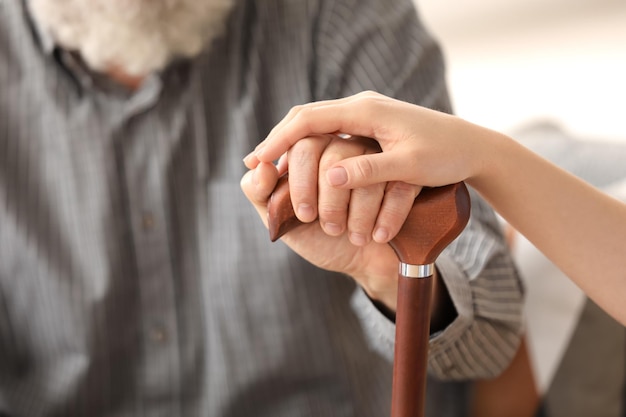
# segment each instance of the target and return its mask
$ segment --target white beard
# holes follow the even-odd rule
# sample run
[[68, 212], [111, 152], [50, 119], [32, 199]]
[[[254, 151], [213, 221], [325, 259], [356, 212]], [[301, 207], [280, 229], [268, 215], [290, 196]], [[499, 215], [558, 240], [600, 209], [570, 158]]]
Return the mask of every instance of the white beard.
[[113, 67], [121, 69], [128, 75], [143, 76], [162, 69], [175, 58], [195, 56], [223, 30], [227, 16], [235, 0], [29, 0], [29, 6], [32, 14], [39, 25], [51, 34], [57, 44], [65, 49], [78, 51], [85, 62], [94, 70], [103, 72]]

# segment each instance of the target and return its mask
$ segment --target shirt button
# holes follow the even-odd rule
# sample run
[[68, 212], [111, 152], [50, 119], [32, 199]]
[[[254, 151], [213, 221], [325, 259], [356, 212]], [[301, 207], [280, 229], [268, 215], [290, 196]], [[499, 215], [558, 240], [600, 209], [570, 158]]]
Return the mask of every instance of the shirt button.
[[142, 226], [144, 231], [149, 231], [153, 229], [155, 225], [155, 221], [154, 216], [152, 212], [144, 212], [142, 216]]
[[162, 342], [166, 341], [167, 337], [167, 336], [165, 332], [162, 328], [158, 327], [154, 328], [151, 332], [151, 336], [154, 341], [162, 343]]

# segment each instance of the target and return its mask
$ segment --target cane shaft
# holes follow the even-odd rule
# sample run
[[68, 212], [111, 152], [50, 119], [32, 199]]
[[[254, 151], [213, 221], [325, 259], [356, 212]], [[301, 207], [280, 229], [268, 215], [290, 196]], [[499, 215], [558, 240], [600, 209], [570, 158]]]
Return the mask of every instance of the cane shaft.
[[391, 417], [423, 417], [425, 401], [428, 347], [432, 285], [432, 277], [420, 278], [409, 278], [399, 275], [396, 317], [396, 333], [394, 359]]

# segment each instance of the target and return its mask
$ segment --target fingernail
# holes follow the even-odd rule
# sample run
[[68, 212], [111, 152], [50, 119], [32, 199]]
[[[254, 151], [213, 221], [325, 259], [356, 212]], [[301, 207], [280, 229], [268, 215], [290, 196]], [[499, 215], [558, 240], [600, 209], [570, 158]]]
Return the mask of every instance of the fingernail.
[[333, 186], [338, 186], [342, 185], [346, 183], [348, 179], [347, 172], [344, 167], [336, 167], [330, 169], [327, 173], [327, 179], [329, 183]]
[[325, 231], [329, 234], [333, 236], [337, 236], [341, 234], [342, 233], [342, 229], [340, 225], [339, 224], [331, 223], [325, 223], [324, 226]]
[[244, 163], [247, 167], [256, 157], [255, 152], [253, 151], [244, 157], [243, 160]]
[[298, 218], [303, 221], [307, 221], [306, 222], [314, 220], [313, 215], [314, 217], [314, 213], [313, 208], [310, 204], [303, 203], [298, 205], [297, 210]]
[[381, 243], [386, 243], [388, 240], [389, 234], [387, 230], [381, 227], [379, 227], [374, 231], [373, 238], [376, 242]]
[[252, 173], [252, 182], [256, 187], [259, 183], [257, 176], [258, 171], [256, 168]]
[[362, 234], [354, 232], [350, 234], [350, 240], [354, 245], [359, 246], [364, 246], [367, 242], [365, 236]]

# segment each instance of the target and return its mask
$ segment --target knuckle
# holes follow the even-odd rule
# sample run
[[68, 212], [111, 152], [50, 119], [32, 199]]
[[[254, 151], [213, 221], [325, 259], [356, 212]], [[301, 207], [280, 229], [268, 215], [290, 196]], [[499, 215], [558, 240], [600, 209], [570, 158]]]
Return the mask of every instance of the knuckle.
[[312, 109], [313, 109], [310, 104], [304, 104], [300, 105], [294, 106], [292, 116], [293, 114], [293, 119], [298, 121], [307, 127], [310, 132], [314, 126], [311, 125], [311, 121]]
[[380, 94], [372, 90], [365, 90], [360, 93], [356, 95], [360, 97], [361, 98], [366, 99], [375, 98], [380, 96]]
[[321, 170], [325, 171], [335, 164], [343, 159], [343, 155], [339, 152], [335, 150], [328, 150], [321, 155], [319, 165]]
[[386, 192], [388, 196], [397, 199], [404, 199], [409, 197], [414, 199], [418, 195], [421, 188], [412, 184], [407, 183], [402, 181], [396, 181], [388, 183]]
[[365, 199], [369, 200], [370, 197], [375, 196], [380, 193], [380, 189], [374, 185], [374, 186], [356, 188], [352, 190], [352, 198], [358, 198]]
[[305, 138], [297, 142], [289, 149], [288, 153], [288, 157], [289, 165], [298, 165], [308, 164], [312, 162], [314, 158], [313, 157], [315, 154], [315, 143], [310, 139]]
[[330, 168], [330, 166], [344, 159], [348, 156], [352, 155], [353, 151], [352, 151], [346, 146], [349, 145], [342, 140], [334, 140], [328, 139], [328, 144], [324, 150], [320, 158], [320, 168], [325, 169]]
[[403, 223], [405, 219], [407, 214], [404, 209], [400, 206], [396, 205], [387, 205], [379, 217], [379, 223], [386, 226], [395, 228]]
[[358, 99], [362, 102], [361, 104], [365, 106], [370, 107], [376, 106], [388, 100], [389, 98], [375, 91], [370, 90], [366, 90], [358, 95]]
[[305, 107], [305, 105], [296, 105], [292, 107], [291, 107], [290, 111], [289, 109], [288, 115], [293, 116], [295, 116], [299, 114]]
[[360, 178], [370, 178], [374, 175], [376, 171], [375, 167], [372, 162], [369, 158], [358, 158], [353, 166], [353, 170], [355, 177]]
[[[290, 183], [290, 189], [289, 189], [291, 197], [294, 203], [296, 202], [302, 202], [308, 198], [314, 198], [315, 193], [316, 195], [317, 190], [313, 182], [309, 183], [305, 181], [295, 181], [292, 183]], [[313, 197], [308, 197], [312, 195]]]
[[348, 220], [348, 230], [353, 233], [357, 233], [367, 237], [369, 237], [371, 233], [373, 226], [374, 226], [375, 218], [371, 218], [359, 217], [355, 218], [351, 216]]
[[329, 219], [341, 219], [345, 217], [346, 213], [346, 208], [335, 205], [327, 204], [322, 204], [318, 209], [319, 214], [320, 218], [328, 220]]

